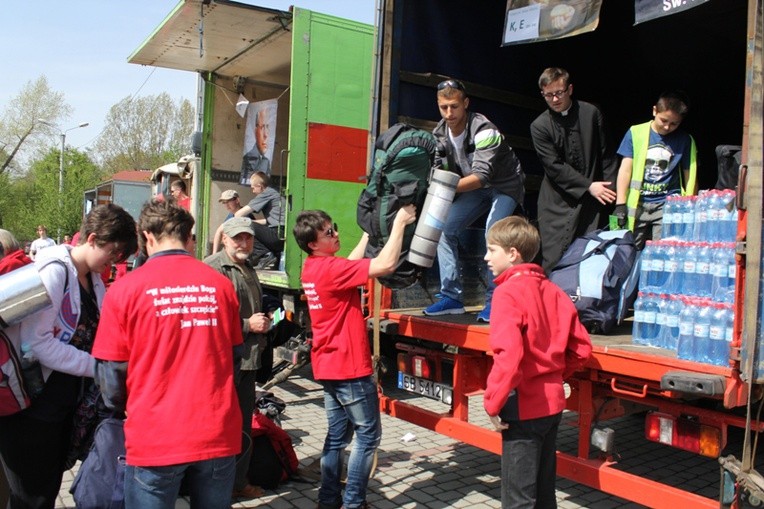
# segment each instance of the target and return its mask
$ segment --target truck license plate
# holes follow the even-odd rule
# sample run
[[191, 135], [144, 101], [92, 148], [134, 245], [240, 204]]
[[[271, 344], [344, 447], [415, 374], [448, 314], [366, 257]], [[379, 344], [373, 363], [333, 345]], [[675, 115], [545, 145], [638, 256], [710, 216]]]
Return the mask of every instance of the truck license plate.
[[443, 402], [449, 404], [452, 402], [452, 388], [448, 386], [428, 380], [405, 374], [399, 371], [398, 376], [398, 388], [413, 393]]

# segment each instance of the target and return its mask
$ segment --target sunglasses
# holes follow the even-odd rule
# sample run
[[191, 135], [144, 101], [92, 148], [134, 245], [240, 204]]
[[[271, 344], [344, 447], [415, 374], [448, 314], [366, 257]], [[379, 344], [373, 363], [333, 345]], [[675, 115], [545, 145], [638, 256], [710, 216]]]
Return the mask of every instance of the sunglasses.
[[440, 82], [437, 86], [437, 90], [440, 91], [448, 87], [459, 90], [464, 92], [466, 91], [464, 85], [458, 80], [451, 79]]
[[328, 228], [325, 232], [326, 236], [331, 238], [332, 237], [337, 233], [338, 233], [338, 228], [337, 223], [333, 223], [332, 227]]

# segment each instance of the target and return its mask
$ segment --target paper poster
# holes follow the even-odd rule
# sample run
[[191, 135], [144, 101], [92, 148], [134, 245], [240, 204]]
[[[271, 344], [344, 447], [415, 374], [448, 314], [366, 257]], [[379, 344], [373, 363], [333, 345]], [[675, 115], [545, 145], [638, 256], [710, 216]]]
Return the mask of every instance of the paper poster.
[[687, 10], [707, 2], [709, 0], [635, 0], [635, 24], [666, 16]]
[[535, 42], [563, 38], [593, 31], [598, 26], [599, 16], [602, 0], [508, 0], [507, 4], [502, 46], [521, 43]]
[[247, 115], [242, 165], [240, 179], [240, 185], [250, 186], [250, 176], [254, 173], [262, 171], [266, 174], [271, 175], [271, 164], [273, 157], [278, 105], [277, 98], [248, 104], [247, 109]]

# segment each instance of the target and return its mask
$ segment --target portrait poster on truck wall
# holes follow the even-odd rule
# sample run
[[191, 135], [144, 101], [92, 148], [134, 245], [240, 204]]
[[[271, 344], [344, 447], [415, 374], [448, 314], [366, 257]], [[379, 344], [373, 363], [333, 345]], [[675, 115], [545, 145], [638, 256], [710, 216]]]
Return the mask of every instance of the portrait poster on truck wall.
[[635, 0], [635, 25], [643, 22], [677, 13], [697, 6], [707, 2], [709, 0]]
[[277, 98], [251, 103], [247, 107], [246, 124], [242, 165], [240, 179], [240, 185], [250, 186], [250, 176], [254, 173], [261, 171], [269, 175], [271, 174], [271, 163], [273, 159], [274, 143], [275, 138], [278, 106]]
[[562, 38], [590, 32], [596, 29], [598, 25], [602, 0], [508, 0], [507, 3], [502, 46], [522, 43], [537, 42]]

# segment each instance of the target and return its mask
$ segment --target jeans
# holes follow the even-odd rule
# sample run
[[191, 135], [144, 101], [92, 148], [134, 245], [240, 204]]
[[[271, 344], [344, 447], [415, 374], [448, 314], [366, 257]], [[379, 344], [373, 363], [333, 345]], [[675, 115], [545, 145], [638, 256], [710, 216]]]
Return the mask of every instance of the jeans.
[[125, 509], [174, 509], [181, 483], [186, 476], [189, 489], [192, 509], [230, 509], [235, 471], [235, 456], [229, 456], [202, 461], [161, 467], [147, 467], [127, 466], [125, 474]]
[[[437, 252], [441, 283], [441, 294], [454, 300], [462, 301], [462, 284], [459, 271], [458, 235], [484, 213], [489, 212], [485, 227], [486, 235], [491, 226], [497, 221], [511, 215], [518, 204], [513, 198], [498, 191], [493, 188], [481, 188], [469, 192], [457, 194], [449, 211], [447, 220], [437, 247]], [[495, 287], [492, 276], [484, 264], [487, 282], [486, 305], [490, 304]]]
[[553, 509], [557, 507], [555, 491], [556, 471], [556, 437], [562, 414], [560, 413], [551, 416], [526, 420], [510, 421], [508, 429], [502, 431], [501, 481], [502, 485], [502, 509]]
[[[375, 452], [381, 440], [381, 423], [377, 388], [371, 376], [347, 380], [324, 380], [324, 402], [328, 423], [328, 430], [321, 457], [321, 485], [319, 489], [318, 498], [321, 505], [329, 507], [339, 507], [343, 502], [346, 509], [358, 508], [364, 503]], [[341, 493], [341, 475], [344, 452], [355, 434], [356, 438], [349, 458], [344, 498]]]

